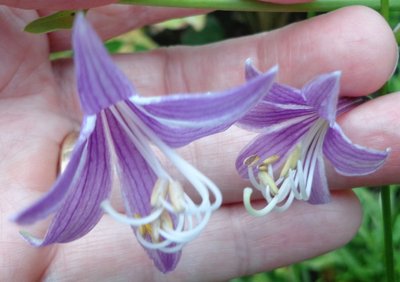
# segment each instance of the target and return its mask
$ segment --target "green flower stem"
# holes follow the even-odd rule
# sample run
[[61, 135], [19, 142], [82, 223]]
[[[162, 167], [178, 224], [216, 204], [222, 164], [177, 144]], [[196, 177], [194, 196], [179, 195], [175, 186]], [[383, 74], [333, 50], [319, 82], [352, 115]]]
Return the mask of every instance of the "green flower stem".
[[384, 242], [385, 257], [386, 271], [386, 281], [391, 282], [395, 281], [394, 257], [393, 250], [392, 222], [391, 203], [390, 186], [383, 186], [381, 192], [382, 214], [383, 218], [383, 222]]
[[399, 24], [395, 27], [394, 31], [397, 43], [398, 43], [399, 46], [400, 44], [400, 24]]
[[[384, 243], [385, 255], [386, 276], [387, 282], [394, 282], [395, 280], [394, 256], [393, 249], [393, 237], [392, 224], [391, 203], [390, 186], [383, 186], [381, 193], [382, 212], [383, 220]], [[380, 12], [387, 22], [389, 22], [390, 14], [391, 3], [389, 3], [389, 0], [380, 0], [381, 2]], [[385, 95], [387, 91], [387, 83], [381, 88], [381, 94]]]
[[380, 12], [383, 17], [384, 17], [387, 22], [389, 22], [389, 17], [390, 17], [389, 13], [390, 7], [391, 6], [389, 2], [389, 0], [380, 0], [381, 4], [380, 5]]
[[[310, 3], [296, 4], [284, 5], [268, 3], [264, 3], [254, 0], [119, 0], [120, 3], [125, 4], [153, 6], [173, 7], [190, 8], [211, 9], [233, 11], [282, 12], [307, 12], [312, 11], [321, 12], [334, 10], [343, 7], [353, 5], [362, 5], [370, 7], [376, 10], [381, 8], [380, 0], [316, 0]], [[400, 1], [396, 0], [390, 0], [390, 6], [391, 10], [400, 10]]]

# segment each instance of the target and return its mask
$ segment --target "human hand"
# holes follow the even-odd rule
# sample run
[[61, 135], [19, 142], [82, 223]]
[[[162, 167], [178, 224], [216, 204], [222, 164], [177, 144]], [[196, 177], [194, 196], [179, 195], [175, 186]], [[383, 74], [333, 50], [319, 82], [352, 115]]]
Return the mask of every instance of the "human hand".
[[[134, 276], [137, 281], [153, 280], [214, 281], [270, 269], [323, 253], [347, 242], [357, 229], [360, 218], [359, 206], [352, 193], [343, 189], [351, 186], [398, 182], [398, 157], [396, 105], [398, 95], [392, 95], [371, 101], [340, 117], [341, 125], [353, 142], [379, 149], [391, 147], [392, 153], [386, 165], [374, 175], [352, 179], [330, 173], [330, 186], [341, 190], [334, 191], [332, 203], [321, 206], [312, 206], [305, 203], [295, 203], [287, 212], [263, 218], [253, 218], [247, 215], [241, 203], [242, 189], [246, 184], [235, 175], [234, 162], [238, 152], [253, 136], [238, 129], [231, 129], [224, 133], [200, 140], [182, 151], [186, 158], [217, 183], [224, 194], [225, 205], [215, 214], [205, 232], [185, 248], [182, 259], [176, 271], [167, 276], [158, 273], [145, 253], [133, 237], [129, 229], [106, 216], [90, 234], [72, 243], [38, 249], [31, 247], [18, 236], [18, 228], [8, 221], [9, 216], [31, 203], [45, 192], [55, 179], [60, 144], [66, 134], [79, 125], [74, 79], [70, 62], [48, 62], [48, 53], [56, 48], [49, 37], [21, 33], [22, 27], [36, 16], [34, 12], [3, 8], [0, 13], [3, 62], [0, 71], [0, 138], [2, 161], [0, 165], [1, 213], [0, 262], [1, 280], [36, 280], [43, 279], [66, 280], [108, 280], [112, 279], [127, 280]], [[202, 47], [177, 47], [141, 54], [118, 56], [117, 61], [143, 95], [160, 95], [167, 93], [223, 89], [243, 82], [243, 62], [250, 56], [262, 70], [279, 62], [280, 68], [279, 81], [298, 87], [317, 74], [339, 69], [343, 71], [342, 95], [367, 95], [380, 87], [389, 76], [395, 64], [397, 51], [390, 29], [376, 13], [368, 9], [355, 7], [345, 9], [273, 32]], [[44, 230], [45, 225], [38, 225], [33, 232], [38, 233]]]

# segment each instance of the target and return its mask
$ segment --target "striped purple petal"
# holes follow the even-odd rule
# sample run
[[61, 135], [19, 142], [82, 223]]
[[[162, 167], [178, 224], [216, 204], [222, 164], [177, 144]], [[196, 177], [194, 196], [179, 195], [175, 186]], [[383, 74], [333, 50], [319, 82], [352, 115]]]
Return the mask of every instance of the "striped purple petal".
[[385, 162], [389, 154], [389, 150], [380, 151], [367, 148], [359, 145], [353, 144], [343, 132], [337, 123], [330, 127], [325, 138], [323, 149], [325, 155], [340, 174], [351, 176], [364, 175], [372, 173], [379, 169]]
[[[267, 94], [271, 86], [278, 68], [272, 68], [270, 71], [238, 87], [219, 93], [195, 94], [186, 94], [161, 97], [146, 98], [135, 96], [130, 99], [132, 102], [131, 107], [142, 119], [164, 142], [173, 147], [180, 147], [202, 137], [223, 131], [232, 125], [243, 116]], [[140, 111], [134, 108], [138, 107]]]
[[81, 132], [77, 142], [71, 155], [71, 158], [65, 170], [58, 178], [51, 189], [45, 196], [29, 207], [15, 216], [13, 220], [19, 224], [31, 224], [46, 217], [50, 214], [56, 211], [63, 202], [67, 194], [77, 185], [81, 175], [86, 165], [88, 156], [87, 145], [87, 140], [94, 130], [95, 122], [95, 117], [84, 118]]
[[44, 239], [38, 239], [26, 233], [22, 233], [25, 238], [32, 244], [36, 246], [45, 246], [54, 243], [63, 243], [75, 240], [87, 234], [97, 223], [100, 219], [103, 213], [100, 205], [109, 195], [111, 187], [110, 163], [108, 149], [105, 140], [103, 127], [100, 119], [96, 121], [95, 129], [88, 139], [82, 153], [83, 167], [78, 172], [76, 176], [76, 181], [72, 181], [70, 188], [68, 185], [68, 193], [60, 204]]
[[310, 195], [310, 197], [307, 201], [311, 204], [324, 204], [330, 202], [331, 199], [328, 185], [327, 180], [324, 162], [322, 155], [322, 154], [318, 157], [316, 164], [313, 176], [312, 183], [312, 187]]
[[[150, 202], [152, 192], [157, 176], [134, 144], [131, 140], [132, 139], [127, 132], [110, 112], [106, 111], [107, 118], [113, 142], [115, 145], [115, 151], [118, 158], [118, 172], [126, 213], [133, 218], [136, 215], [145, 216], [150, 214], [152, 210]], [[181, 251], [173, 253], [167, 253], [156, 250], [152, 250], [144, 248], [158, 269], [164, 273], [171, 271], [177, 266], [181, 255]], [[132, 230], [136, 233], [136, 227]]]
[[302, 88], [302, 92], [305, 98], [308, 105], [314, 108], [314, 110], [318, 113], [320, 117], [326, 120], [331, 124], [331, 123], [335, 122], [336, 117], [336, 113], [339, 95], [340, 85], [340, 80], [341, 72], [338, 71], [327, 74], [321, 75], [314, 79], [308, 83]]
[[[276, 83], [275, 82], [266, 97], [254, 107], [242, 118], [238, 122], [239, 126], [249, 130], [262, 132], [265, 131], [275, 131], [280, 130], [295, 123], [296, 123], [306, 120], [317, 119], [318, 117], [314, 109], [307, 105], [305, 105], [299, 92], [292, 88]], [[278, 102], [270, 102], [273, 100]]]
[[338, 116], [351, 110], [357, 106], [369, 100], [369, 98], [365, 97], [341, 97], [338, 102], [337, 109], [337, 116]]
[[247, 165], [244, 163], [246, 159], [251, 156], [256, 156], [260, 157], [260, 163], [267, 158], [275, 155], [279, 156], [279, 160], [273, 166], [278, 167], [284, 162], [287, 155], [291, 153], [292, 149], [299, 143], [301, 139], [308, 131], [313, 124], [314, 123], [309, 121], [307, 122], [301, 122], [287, 127], [283, 130], [265, 134], [261, 134], [241, 151], [236, 161], [236, 168], [238, 172], [243, 178], [247, 178]]
[[116, 67], [100, 39], [90, 25], [85, 19], [83, 14], [79, 13], [76, 18], [73, 31], [73, 40], [74, 62], [76, 70], [77, 81], [80, 103], [84, 113], [88, 115], [99, 113], [102, 110], [119, 101], [124, 100], [136, 93], [133, 86], [126, 76]]
[[[264, 96], [264, 101], [272, 103], [284, 104], [307, 105], [304, 97], [302, 96], [302, 92], [298, 89], [282, 84], [275, 82], [272, 86], [268, 94], [269, 95]], [[250, 80], [263, 74], [259, 70], [255, 68], [251, 60], [247, 60], [245, 66], [245, 74], [246, 80]]]

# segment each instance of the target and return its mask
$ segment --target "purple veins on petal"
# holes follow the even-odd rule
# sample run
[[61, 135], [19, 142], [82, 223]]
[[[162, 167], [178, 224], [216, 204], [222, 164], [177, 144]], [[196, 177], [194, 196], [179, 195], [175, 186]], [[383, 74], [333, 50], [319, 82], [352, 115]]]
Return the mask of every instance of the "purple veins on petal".
[[172, 147], [180, 147], [200, 138], [209, 135], [223, 131], [228, 128], [239, 119], [264, 97], [270, 88], [277, 71], [276, 66], [265, 74], [258, 77], [241, 86], [233, 88], [227, 91], [217, 93], [199, 94], [190, 94], [164, 97], [160, 98], [149, 98], [133, 97], [129, 105], [132, 109], [146, 124], [151, 129], [168, 145]]
[[[117, 171], [120, 180], [121, 188], [121, 192], [123, 196], [126, 214], [132, 217], [141, 215], [144, 216], [151, 214], [152, 210], [151, 201], [152, 190], [157, 180], [157, 176], [148, 164], [134, 144], [130, 142], [130, 138], [111, 112], [107, 110], [106, 116], [112, 138], [112, 142], [119, 145], [115, 147], [115, 151], [119, 160]], [[165, 253], [159, 250], [146, 249], [147, 253], [151, 257], [158, 269], [164, 273], [175, 269], [181, 255], [181, 251], [170, 253]], [[137, 234], [140, 236], [150, 237], [146, 239], [151, 241], [151, 234]], [[134, 233], [140, 232], [141, 227], [132, 227]], [[176, 225], [176, 218], [173, 216], [174, 225]]]
[[322, 118], [326, 119], [329, 123], [333, 123], [336, 118], [336, 113], [337, 105], [339, 97], [341, 71], [337, 71], [327, 74], [321, 75], [316, 78], [307, 84], [302, 88], [302, 92], [309, 106], [313, 107], [315, 112]]
[[389, 154], [389, 150], [381, 151], [366, 148], [352, 143], [344, 134], [337, 123], [333, 127], [329, 128], [324, 145], [324, 153], [327, 159], [332, 163], [336, 170], [338, 172], [343, 175], [353, 176], [370, 174], [378, 170], [383, 165]]
[[74, 25], [73, 36], [74, 63], [76, 68], [77, 84], [80, 102], [84, 112], [89, 115], [98, 113], [102, 110], [120, 101], [125, 100], [136, 94], [133, 86], [129, 80], [117, 67], [113, 62], [112, 58], [108, 54], [101, 40], [90, 25], [85, 19], [83, 14], [78, 14]]
[[[308, 83], [300, 90], [276, 83], [272, 86], [268, 95], [239, 121], [239, 125], [246, 129], [255, 130], [261, 134], [241, 151], [236, 162], [236, 168], [241, 176], [250, 180], [253, 188], [246, 187], [243, 194], [244, 204], [249, 213], [255, 216], [263, 216], [272, 211], [282, 212], [288, 208], [294, 199], [306, 201], [312, 204], [321, 204], [329, 202], [330, 198], [324, 163], [324, 154], [339, 173], [352, 176], [369, 174], [374, 172], [382, 166], [387, 159], [388, 151], [380, 151], [366, 148], [352, 143], [344, 134], [335, 120], [337, 115], [344, 113], [364, 101], [364, 98], [345, 98], [339, 99], [340, 81], [340, 71], [327, 74], [320, 75]], [[266, 204], [262, 209], [256, 209], [251, 206], [251, 198], [253, 189], [258, 190], [264, 197]], [[259, 76], [260, 72], [254, 68], [248, 61], [245, 72], [247, 78]]]
[[314, 173], [312, 180], [312, 185], [309, 197], [307, 201], [311, 204], [322, 204], [329, 203], [331, 200], [328, 184], [325, 170], [325, 166], [324, 161], [322, 155], [320, 155], [317, 160], [315, 169], [316, 173]]
[[369, 98], [365, 97], [340, 97], [338, 102], [337, 109], [337, 116], [338, 116], [351, 110], [357, 106], [360, 105], [369, 100]]
[[46, 217], [57, 210], [64, 201], [64, 200], [71, 188], [76, 186], [82, 172], [85, 168], [88, 159], [87, 140], [94, 129], [96, 120], [93, 116], [85, 119], [82, 126], [82, 131], [71, 155], [71, 158], [68, 165], [62, 175], [57, 180], [53, 186], [47, 194], [33, 205], [16, 215], [13, 219], [16, 222], [20, 224], [31, 224]]
[[101, 120], [97, 120], [95, 129], [88, 139], [84, 149], [84, 164], [72, 187], [68, 187], [68, 193], [60, 204], [44, 239], [40, 240], [24, 233], [24, 237], [31, 243], [35, 245], [45, 246], [54, 243], [63, 243], [75, 240], [81, 237], [90, 231], [97, 223], [100, 219], [103, 213], [99, 205], [109, 196], [111, 185], [110, 167], [109, 154], [106, 147], [103, 129]]
[[[80, 136], [69, 163], [49, 193], [42, 199], [18, 215], [15, 220], [20, 223], [32, 223], [53, 213], [54, 218], [43, 240], [23, 231], [23, 235], [32, 245], [41, 246], [74, 240], [89, 232], [99, 220], [104, 212], [116, 220], [130, 226], [139, 241], [161, 272], [168, 272], [175, 268], [181, 255], [182, 248], [197, 237], [204, 229], [212, 214], [222, 204], [222, 196], [217, 186], [194, 167], [179, 156], [171, 147], [180, 147], [202, 137], [225, 130], [243, 116], [267, 95], [277, 72], [277, 66], [239, 86], [215, 93], [183, 94], [159, 97], [140, 97], [128, 78], [117, 68], [100, 39], [81, 13], [76, 18], [73, 30], [73, 47], [78, 95], [84, 118]], [[121, 213], [114, 209], [109, 200], [111, 186], [120, 188], [126, 212]], [[179, 175], [172, 174], [166, 169], [172, 166]], [[196, 195], [196, 202], [188, 195]], [[192, 189], [193, 193], [187, 192], [187, 188]]]

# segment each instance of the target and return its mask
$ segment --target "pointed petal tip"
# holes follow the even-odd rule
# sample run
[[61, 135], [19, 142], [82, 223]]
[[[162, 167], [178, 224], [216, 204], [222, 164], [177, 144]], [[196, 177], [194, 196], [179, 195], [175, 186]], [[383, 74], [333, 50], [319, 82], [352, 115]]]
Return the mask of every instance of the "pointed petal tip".
[[23, 230], [19, 231], [20, 234], [23, 238], [26, 241], [30, 244], [37, 247], [41, 246], [43, 244], [43, 240], [38, 238], [34, 236], [28, 232]]
[[333, 77], [340, 78], [342, 74], [342, 71], [341, 70], [337, 70], [331, 73], [331, 74]]
[[279, 71], [279, 67], [277, 64], [275, 65], [265, 72], [262, 72], [254, 66], [254, 61], [252, 58], [248, 58], [245, 62], [245, 76], [247, 81], [256, 77], [258, 77], [262, 75], [266, 75], [267, 76], [273, 74], [271, 73], [276, 73]]
[[275, 65], [274, 66], [270, 68], [268, 72], [277, 73], [279, 70], [279, 65], [277, 64]]
[[254, 60], [253, 59], [249, 57], [250, 58], [247, 58], [245, 62], [245, 66], [248, 67], [246, 66], [254, 67]]
[[332, 72], [322, 74], [317, 76], [310, 81], [310, 82], [305, 85], [308, 87], [312, 84], [315, 83], [321, 84], [328, 81], [333, 80], [335, 81], [335, 85], [337, 85], [341, 82], [340, 81], [342, 75], [342, 71], [341, 70], [337, 70]]

